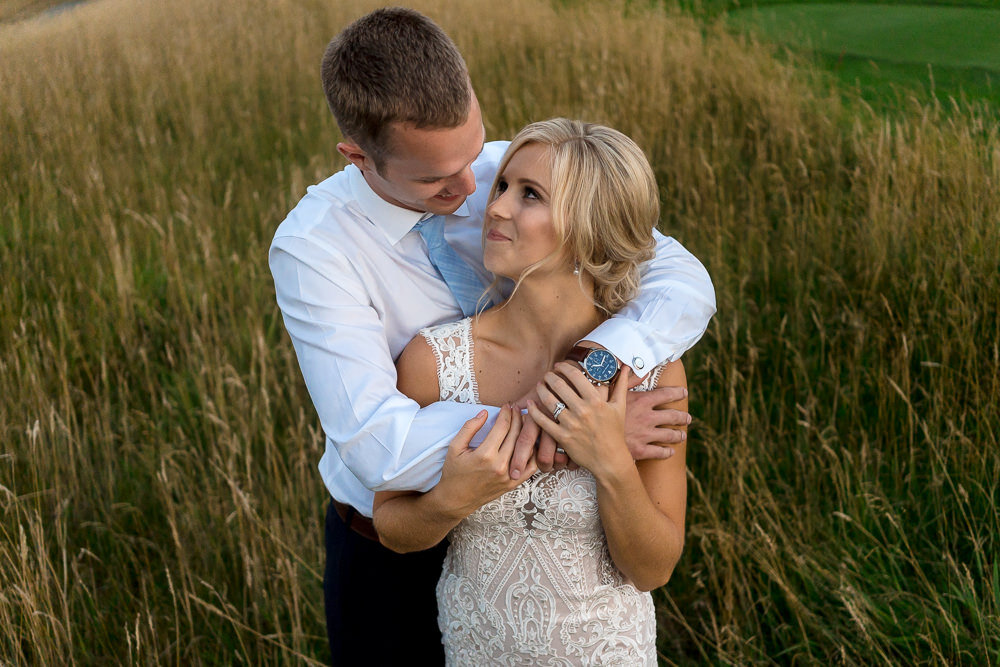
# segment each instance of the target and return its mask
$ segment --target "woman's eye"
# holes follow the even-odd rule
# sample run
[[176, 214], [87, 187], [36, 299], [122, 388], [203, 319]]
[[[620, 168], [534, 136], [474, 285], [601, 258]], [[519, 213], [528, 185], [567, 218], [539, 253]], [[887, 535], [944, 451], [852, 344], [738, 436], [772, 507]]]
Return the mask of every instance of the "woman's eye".
[[535, 189], [529, 186], [524, 188], [524, 194], [525, 198], [540, 199], [540, 196]]
[[508, 189], [508, 185], [506, 181], [502, 179], [497, 181], [496, 191], [497, 195], [504, 193]]

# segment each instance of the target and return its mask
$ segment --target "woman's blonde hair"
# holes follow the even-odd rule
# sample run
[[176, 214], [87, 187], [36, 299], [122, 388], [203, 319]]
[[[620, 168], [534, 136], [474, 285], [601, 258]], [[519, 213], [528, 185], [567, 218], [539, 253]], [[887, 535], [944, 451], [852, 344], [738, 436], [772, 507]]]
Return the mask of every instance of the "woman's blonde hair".
[[609, 315], [617, 311], [637, 294], [639, 285], [639, 264], [653, 257], [655, 244], [652, 232], [659, 219], [659, 196], [653, 172], [642, 150], [627, 136], [609, 127], [565, 118], [557, 118], [529, 124], [515, 136], [501, 161], [489, 198], [491, 202], [497, 197], [497, 183], [515, 152], [527, 144], [538, 144], [548, 148], [551, 167], [550, 207], [555, 228], [561, 242], [560, 248], [522, 272], [519, 281], [559, 255], [564, 247], [583, 273], [590, 275], [594, 282], [594, 300], [599, 309]]

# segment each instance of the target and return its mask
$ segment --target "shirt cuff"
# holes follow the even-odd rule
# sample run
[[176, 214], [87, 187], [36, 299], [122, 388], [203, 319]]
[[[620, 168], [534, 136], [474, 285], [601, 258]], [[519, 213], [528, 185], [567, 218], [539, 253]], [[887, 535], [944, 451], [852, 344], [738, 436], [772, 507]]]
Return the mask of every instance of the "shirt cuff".
[[645, 377], [659, 362], [655, 357], [653, 350], [639, 333], [635, 331], [636, 325], [634, 321], [621, 318], [611, 318], [600, 325], [583, 339], [601, 345], [617, 357], [621, 363], [630, 367], [635, 375], [640, 378]]

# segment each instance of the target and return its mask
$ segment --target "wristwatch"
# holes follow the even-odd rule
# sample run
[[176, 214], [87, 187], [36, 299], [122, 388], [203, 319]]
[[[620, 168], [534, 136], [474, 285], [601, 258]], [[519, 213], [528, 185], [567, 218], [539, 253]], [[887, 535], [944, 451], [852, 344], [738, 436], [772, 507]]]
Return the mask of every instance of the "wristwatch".
[[620, 371], [620, 364], [617, 358], [607, 350], [577, 345], [568, 353], [566, 360], [575, 361], [580, 364], [585, 375], [590, 382], [597, 386], [607, 385], [616, 379]]

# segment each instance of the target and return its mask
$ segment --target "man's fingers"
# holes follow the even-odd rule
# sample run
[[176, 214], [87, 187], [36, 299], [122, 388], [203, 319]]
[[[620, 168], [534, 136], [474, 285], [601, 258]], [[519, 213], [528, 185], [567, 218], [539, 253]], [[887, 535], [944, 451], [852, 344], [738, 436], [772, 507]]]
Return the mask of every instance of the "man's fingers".
[[645, 445], [632, 452], [633, 456], [635, 460], [643, 460], [666, 459], [672, 457], [675, 453], [674, 447], [653, 445]]
[[492, 428], [486, 437], [476, 450], [485, 452], [495, 452], [499, 449], [509, 430], [511, 425], [512, 416], [510, 407], [505, 404], [501, 409]]
[[539, 469], [545, 472], [550, 472], [553, 468], [557, 456], [556, 449], [556, 443], [547, 433], [543, 433], [539, 441], [536, 455], [536, 459]]
[[680, 410], [666, 409], [663, 410], [655, 409], [648, 412], [649, 418], [648, 425], [652, 427], [683, 427], [688, 426], [691, 422], [691, 417], [689, 413]]
[[547, 447], [550, 442], [554, 453], [552, 464], [552, 469], [557, 470], [566, 468], [570, 462], [569, 456], [559, 448], [557, 444], [548, 434], [543, 433], [540, 439], [540, 449], [544, 443]]
[[511, 407], [511, 422], [510, 427], [499, 449], [499, 454], [502, 459], [509, 461], [522, 427], [522, 415], [519, 409]]
[[522, 472], [522, 477], [525, 478], [529, 477], [535, 474], [538, 470], [537, 460], [535, 456], [531, 456], [533, 457], [529, 458]]
[[488, 414], [487, 410], [481, 410], [476, 416], [466, 421], [465, 423], [450, 442], [449, 448], [458, 451], [462, 451], [468, 448], [471, 441], [475, 435], [483, 426], [486, 422]]
[[532, 461], [532, 457], [535, 451], [536, 440], [541, 430], [529, 414], [524, 417], [520, 433], [517, 438], [511, 458], [509, 474], [512, 479], [520, 479], [528, 470]]
[[643, 395], [643, 399], [648, 401], [653, 405], [659, 406], [674, 403], [688, 397], [688, 391], [685, 387], [667, 386], [656, 388], [646, 392], [635, 392]]
[[653, 428], [646, 432], [646, 441], [655, 446], [682, 443], [687, 440], [687, 433], [679, 429], [667, 427], [661, 428]]

